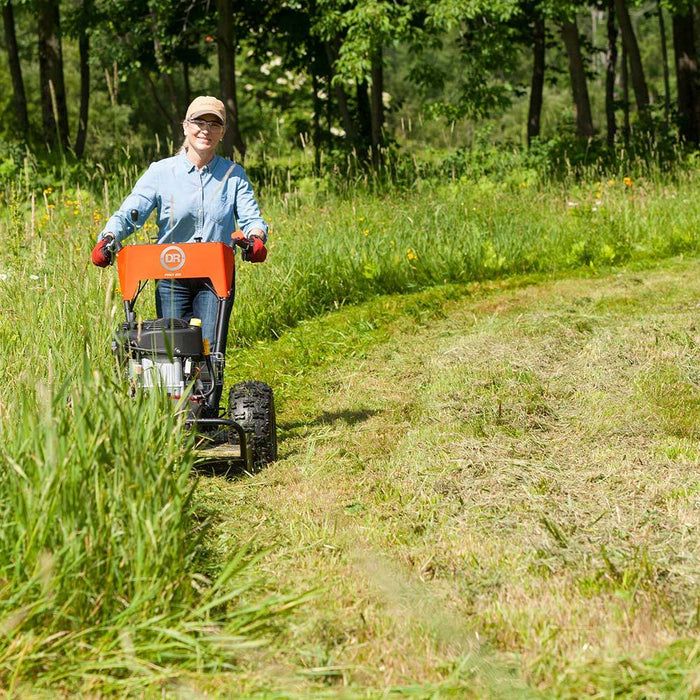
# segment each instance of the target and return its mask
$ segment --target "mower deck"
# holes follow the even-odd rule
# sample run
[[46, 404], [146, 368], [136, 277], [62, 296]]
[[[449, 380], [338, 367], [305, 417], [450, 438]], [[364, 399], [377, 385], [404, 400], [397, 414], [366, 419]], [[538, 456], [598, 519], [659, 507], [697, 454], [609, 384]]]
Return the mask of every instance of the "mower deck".
[[221, 459], [242, 460], [240, 445], [221, 444], [214, 446], [206, 446], [196, 449], [197, 458], [204, 460], [217, 460]]

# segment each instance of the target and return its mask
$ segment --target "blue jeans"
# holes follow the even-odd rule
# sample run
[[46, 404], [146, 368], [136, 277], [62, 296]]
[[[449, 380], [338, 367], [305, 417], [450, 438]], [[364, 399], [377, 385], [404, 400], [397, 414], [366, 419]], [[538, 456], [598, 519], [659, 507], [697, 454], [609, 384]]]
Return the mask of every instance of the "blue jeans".
[[[201, 319], [202, 325], [202, 336], [209, 339], [211, 350], [214, 351], [215, 332], [218, 303], [218, 298], [212, 290], [207, 287], [208, 280], [199, 278], [183, 280], [161, 280], [156, 287], [156, 311], [159, 318], [178, 318], [189, 322], [193, 317]], [[233, 304], [233, 293], [225, 304], [223, 323], [223, 338], [222, 347], [217, 349], [225, 356], [227, 336], [230, 316]]]

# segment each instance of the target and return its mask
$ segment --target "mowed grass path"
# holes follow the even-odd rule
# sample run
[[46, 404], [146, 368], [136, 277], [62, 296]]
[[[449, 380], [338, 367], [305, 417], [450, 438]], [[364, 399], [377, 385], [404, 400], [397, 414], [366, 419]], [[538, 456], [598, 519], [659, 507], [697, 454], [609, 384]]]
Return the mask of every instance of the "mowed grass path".
[[273, 592], [317, 591], [315, 597], [282, 621], [270, 645], [241, 659], [241, 673], [200, 679], [199, 689], [249, 695], [379, 697], [388, 691], [419, 697], [582, 697], [690, 697], [700, 692], [700, 477], [700, 261], [675, 259], [651, 270], [617, 272], [596, 277], [448, 287], [402, 297], [388, 297], [302, 324], [274, 343], [256, 346], [238, 355], [236, 376], [265, 378], [277, 389], [282, 458], [257, 475], [232, 478], [204, 476], [198, 489], [202, 509], [213, 512], [212, 555], [226, 557], [246, 539], [260, 555], [257, 571]]

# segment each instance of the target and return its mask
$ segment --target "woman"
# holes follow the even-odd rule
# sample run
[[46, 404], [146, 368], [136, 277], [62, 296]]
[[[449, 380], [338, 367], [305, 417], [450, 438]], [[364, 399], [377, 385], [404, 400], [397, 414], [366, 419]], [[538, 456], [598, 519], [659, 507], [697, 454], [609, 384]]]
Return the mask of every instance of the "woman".
[[[179, 152], [174, 156], [151, 164], [119, 209], [107, 222], [92, 252], [92, 262], [101, 268], [111, 264], [113, 252], [123, 240], [143, 225], [152, 211], [156, 210], [158, 232], [157, 243], [218, 242], [231, 242], [232, 233], [240, 228], [251, 243], [244, 258], [253, 262], [263, 262], [267, 255], [265, 244], [268, 226], [261, 216], [250, 182], [241, 166], [215, 154], [216, 149], [226, 130], [226, 112], [223, 103], [215, 97], [201, 95], [191, 102], [183, 122], [184, 142]], [[156, 310], [159, 317], [180, 318], [189, 321], [193, 316], [202, 319], [202, 336], [213, 343], [217, 298], [205, 279], [165, 281], [156, 286]], [[226, 337], [233, 299], [230, 300], [224, 322], [224, 339]]]

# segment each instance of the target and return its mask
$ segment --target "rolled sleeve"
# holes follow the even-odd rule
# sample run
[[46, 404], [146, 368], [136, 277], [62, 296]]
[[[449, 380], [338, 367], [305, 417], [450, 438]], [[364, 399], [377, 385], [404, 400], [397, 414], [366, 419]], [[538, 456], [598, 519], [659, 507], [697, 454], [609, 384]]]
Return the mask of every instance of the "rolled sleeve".
[[263, 232], [265, 242], [267, 239], [268, 225], [262, 217], [258, 204], [255, 198], [252, 186], [245, 173], [240, 173], [237, 185], [236, 196], [236, 216], [240, 229], [248, 236], [250, 232], [257, 229]]

